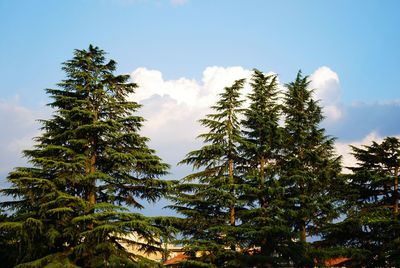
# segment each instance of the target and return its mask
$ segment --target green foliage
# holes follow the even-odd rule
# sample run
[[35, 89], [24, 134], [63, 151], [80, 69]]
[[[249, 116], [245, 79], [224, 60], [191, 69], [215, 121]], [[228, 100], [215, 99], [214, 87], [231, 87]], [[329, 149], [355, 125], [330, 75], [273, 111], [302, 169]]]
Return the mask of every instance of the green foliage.
[[210, 252], [199, 259], [206, 263], [222, 264], [227, 259], [224, 255], [235, 254], [237, 225], [236, 211], [241, 208], [238, 202], [239, 191], [241, 183], [237, 166], [240, 162], [239, 147], [242, 141], [239, 117], [242, 111], [239, 91], [243, 88], [244, 80], [238, 80], [230, 87], [225, 88], [218, 101], [212, 108], [215, 112], [200, 120], [201, 124], [209, 129], [209, 132], [198, 136], [206, 143], [202, 148], [189, 153], [180, 164], [192, 165], [195, 172], [182, 180], [181, 184], [177, 185], [174, 198], [175, 204], [171, 207], [187, 218], [181, 222], [182, 234], [190, 239], [181, 242], [186, 245], [193, 256], [198, 252]]
[[369, 267], [392, 267], [400, 266], [400, 249], [399, 245], [400, 229], [400, 220], [398, 211], [399, 199], [398, 181], [400, 164], [400, 141], [394, 137], [387, 137], [380, 143], [374, 142], [369, 146], [356, 147], [352, 146], [353, 154], [357, 161], [357, 167], [350, 168], [353, 173], [346, 176], [347, 182], [343, 197], [346, 201], [347, 210], [346, 217], [343, 221], [333, 225], [326, 231], [324, 243], [343, 247], [345, 249], [352, 249], [364, 253], [351, 255], [351, 263], [352, 267], [364, 266]]
[[[199, 121], [209, 131], [198, 136], [204, 143], [201, 148], [188, 153], [180, 163], [192, 166], [193, 172], [175, 184], [159, 179], [167, 173], [168, 166], [147, 145], [148, 139], [139, 134], [144, 119], [136, 114], [141, 105], [130, 99], [138, 85], [129, 82], [129, 75], [115, 75], [116, 61], [105, 59], [105, 52], [90, 45], [88, 50], [75, 50], [73, 59], [65, 62], [62, 68], [66, 75], [57, 88], [46, 90], [52, 101], [49, 105], [54, 111], [50, 119], [42, 121], [42, 133], [36, 140], [35, 148], [23, 151], [30, 163], [30, 167], [18, 167], [7, 176], [11, 186], [0, 191], [10, 199], [1, 203], [2, 209], [7, 209], [12, 215], [0, 215], [0, 262], [3, 267], [163, 267], [159, 264], [125, 249], [127, 245], [133, 245], [144, 253], [159, 251], [168, 256], [168, 250], [161, 247], [161, 242], [182, 244], [189, 259], [180, 263], [178, 267], [325, 267], [325, 261], [338, 257], [349, 257], [345, 264], [352, 267], [400, 267], [400, 229], [399, 202], [400, 140], [390, 136], [381, 143], [373, 142], [372, 146], [352, 147], [358, 166], [350, 168], [353, 174], [341, 175], [340, 157], [335, 154], [334, 139], [326, 135], [320, 124], [323, 119], [322, 110], [309, 87], [310, 80], [299, 72], [295, 80], [287, 85], [281, 105], [277, 76], [265, 74], [255, 68], [250, 83], [252, 91], [247, 97], [249, 106], [244, 109], [240, 93], [245, 83], [244, 79], [238, 80], [224, 89], [209, 115]], [[155, 202], [172, 190], [172, 208], [185, 217], [147, 217], [132, 211], [144, 208], [144, 202]], [[306, 241], [309, 236], [321, 236], [321, 240], [310, 243]], [[179, 231], [182, 237], [178, 240], [174, 235]]]
[[286, 85], [287, 91], [284, 98], [283, 111], [285, 117], [284, 134], [284, 139], [280, 164], [280, 182], [284, 190], [284, 202], [282, 208], [285, 212], [286, 223], [293, 229], [293, 239], [297, 240], [300, 247], [304, 247], [303, 256], [293, 256], [293, 261], [302, 265], [313, 260], [308, 253], [306, 237], [310, 235], [319, 235], [323, 226], [339, 216], [338, 206], [340, 201], [338, 197], [338, 188], [342, 183], [339, 174], [341, 169], [339, 157], [335, 155], [333, 144], [335, 140], [325, 135], [325, 129], [318, 127], [323, 118], [321, 108], [312, 97], [312, 90], [308, 89], [309, 83], [308, 77], [303, 77], [300, 71], [295, 80]]
[[280, 209], [282, 202], [282, 191], [279, 180], [279, 166], [277, 165], [282, 144], [282, 130], [279, 124], [281, 113], [281, 107], [277, 104], [279, 95], [277, 77], [276, 75], [266, 75], [255, 69], [252, 77], [251, 84], [252, 92], [248, 95], [249, 107], [245, 110], [242, 122], [244, 139], [241, 146], [241, 152], [243, 159], [242, 168], [242, 175], [245, 182], [242, 199], [248, 205], [240, 213], [240, 217], [243, 222], [242, 226], [243, 234], [241, 238], [243, 245], [250, 249], [260, 248], [259, 252], [252, 249], [253, 253], [242, 260], [247, 264], [258, 265], [265, 264], [278, 265], [287, 245], [291, 243], [289, 229], [285, 227]]
[[[12, 220], [1, 223], [0, 228], [12, 231], [19, 246], [19, 256], [17, 260], [21, 267], [95, 267], [114, 266], [114, 262], [134, 267], [139, 262], [138, 258], [127, 252], [121, 243], [121, 239], [129, 234], [134, 233], [145, 242], [139, 245], [145, 251], [157, 251], [162, 230], [150, 219], [139, 214], [126, 212], [125, 206], [129, 205], [133, 208], [143, 208], [142, 200], [153, 202], [165, 195], [169, 184], [159, 178], [167, 173], [168, 165], [164, 164], [146, 144], [148, 139], [139, 134], [144, 119], [136, 114], [141, 105], [129, 99], [138, 85], [129, 82], [129, 75], [113, 75], [116, 68], [116, 62], [112, 60], [106, 61], [104, 51], [90, 45], [88, 50], [75, 50], [73, 59], [65, 62], [62, 68], [67, 78], [58, 84], [59, 89], [46, 89], [52, 101], [49, 106], [53, 108], [53, 116], [47, 120], [42, 120], [42, 135], [36, 138], [37, 143], [33, 149], [24, 151], [25, 156], [29, 159], [32, 167], [19, 167], [9, 174], [8, 179], [12, 186], [1, 191], [15, 199], [1, 204], [15, 212]], [[124, 241], [132, 244], [136, 241]]]
[[[252, 92], [248, 95], [249, 107], [243, 110], [237, 101], [239, 94], [231, 90], [236, 89], [237, 82], [230, 88], [226, 88], [219, 101], [212, 108], [218, 112], [199, 121], [211, 131], [199, 136], [206, 144], [200, 149], [189, 153], [182, 163], [192, 165], [195, 170], [178, 185], [173, 208], [186, 217], [181, 223], [182, 233], [187, 239], [180, 242], [187, 246], [187, 252], [191, 256], [190, 265], [211, 264], [218, 267], [273, 266], [312, 266], [325, 252], [306, 242], [307, 235], [318, 235], [325, 224], [339, 216], [337, 209], [340, 203], [337, 186], [342, 184], [339, 174], [340, 170], [340, 157], [335, 155], [332, 138], [325, 136], [325, 130], [319, 127], [322, 118], [322, 112], [317, 102], [312, 99], [312, 91], [308, 89], [309, 80], [299, 73], [295, 81], [287, 85], [287, 92], [282, 106], [278, 104], [279, 91], [276, 76], [264, 74], [255, 69], [251, 82]], [[241, 121], [235, 120], [230, 126], [232, 110], [236, 112]], [[284, 128], [278, 124], [284, 114]], [[234, 224], [229, 221], [234, 210]]]
[[13, 234], [13, 230], [21, 230], [23, 224], [15, 222], [10, 222], [11, 218], [1, 212], [0, 217], [0, 259], [1, 267], [7, 268], [10, 267], [14, 267], [18, 252], [18, 242]]

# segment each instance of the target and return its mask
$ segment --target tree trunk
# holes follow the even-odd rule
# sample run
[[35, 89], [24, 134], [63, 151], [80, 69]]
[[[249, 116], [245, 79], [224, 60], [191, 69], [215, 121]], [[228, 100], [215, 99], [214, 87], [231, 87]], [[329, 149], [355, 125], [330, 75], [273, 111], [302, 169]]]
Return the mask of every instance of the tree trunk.
[[259, 199], [260, 205], [262, 208], [266, 208], [267, 206], [267, 204], [266, 199], [264, 195], [265, 189], [265, 181], [264, 183], [265, 177], [265, 162], [266, 162], [264, 157], [261, 157], [260, 162], [259, 176], [260, 184], [259, 182], [260, 194]]
[[[232, 138], [233, 132], [233, 121], [232, 112], [234, 108], [235, 107], [230, 107], [230, 111], [228, 117], [227, 127], [228, 129], [228, 146], [229, 150], [228, 154], [229, 160], [229, 182], [231, 186], [230, 189], [230, 193], [232, 194], [234, 201], [235, 199], [235, 193], [234, 184], [235, 182], [233, 172], [233, 161], [232, 157], [233, 153], [233, 136]], [[229, 212], [229, 222], [232, 227], [236, 226], [235, 225], [235, 206], [236, 202], [235, 200], [231, 206], [230, 205]], [[233, 244], [230, 246], [231, 250], [236, 251], [236, 246], [237, 245]]]
[[[87, 201], [89, 205], [90, 211], [89, 209], [89, 213], [94, 213], [94, 207], [96, 203], [96, 190], [95, 192], [96, 186], [96, 181], [94, 180], [92, 181], [91, 181], [90, 185], [87, 190]], [[96, 161], [96, 154], [93, 154], [90, 158], [88, 162], [88, 165], [86, 169], [86, 175], [90, 175], [95, 173], [96, 169], [95, 167]], [[94, 226], [93, 227], [93, 222], [90, 222], [87, 226], [89, 230], [92, 230]]]
[[[94, 206], [96, 203], [96, 193], [95, 189], [96, 185], [96, 181], [94, 180], [93, 179], [91, 186], [91, 188], [88, 195], [88, 201], [91, 207], [95, 207]], [[96, 154], [93, 154], [90, 159], [90, 170], [89, 175], [94, 174], [96, 170], [95, 166], [96, 162]]]
[[[229, 181], [232, 186], [232, 193], [234, 193], [233, 184], [234, 184], [233, 171], [233, 160], [229, 160]], [[231, 226], [235, 226], [235, 205], [233, 204], [230, 208], [230, 224]]]
[[306, 229], [305, 222], [306, 221], [302, 220], [299, 225], [300, 233], [300, 242], [305, 243], [306, 243]]
[[[234, 190], [233, 186], [234, 182], [233, 171], [233, 159], [229, 160], [229, 181], [232, 186], [231, 191], [232, 194], [234, 194]], [[229, 210], [229, 218], [230, 224], [231, 226], [235, 226], [235, 204], [232, 204]], [[236, 246], [237, 245], [233, 244], [230, 246], [231, 250], [236, 251]]]
[[[97, 160], [96, 153], [96, 138], [93, 138], [91, 142], [90, 141], [91, 148], [89, 148], [90, 160], [89, 158], [86, 175], [91, 175], [95, 173], [96, 171], [96, 158]], [[94, 207], [96, 203], [96, 179], [91, 179], [89, 186], [88, 185], [87, 200], [89, 205], [90, 211], [90, 213], [94, 213]], [[95, 124], [98, 120], [98, 114], [97, 109], [94, 108], [93, 111], [94, 115], [93, 120], [93, 124]], [[93, 229], [93, 222], [88, 223], [88, 229], [91, 230]], [[92, 152], [90, 152], [90, 149], [92, 149]]]
[[[265, 162], [266, 162], [264, 157], [261, 157], [260, 161], [259, 174], [259, 188], [260, 192], [259, 193], [259, 197], [260, 207], [266, 209], [268, 204], [267, 203], [265, 195], [264, 197], [265, 191]], [[265, 255], [268, 254], [267, 243], [267, 237], [263, 237], [261, 241], [261, 254]], [[262, 218], [266, 219], [267, 215], [266, 212], [262, 210]]]
[[399, 214], [398, 210], [399, 208], [399, 189], [398, 172], [398, 167], [396, 167], [395, 174], [394, 183], [393, 196], [394, 202], [393, 211], [394, 217], [396, 220]]

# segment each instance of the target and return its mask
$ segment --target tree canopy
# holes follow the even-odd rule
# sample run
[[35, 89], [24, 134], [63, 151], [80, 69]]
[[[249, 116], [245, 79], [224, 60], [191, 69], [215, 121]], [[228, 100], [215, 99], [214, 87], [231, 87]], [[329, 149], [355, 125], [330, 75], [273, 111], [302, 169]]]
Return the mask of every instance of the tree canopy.
[[[342, 265], [353, 267], [400, 267], [400, 219], [399, 212], [400, 140], [395, 137], [385, 137], [383, 141], [351, 148], [357, 164], [342, 172], [341, 157], [335, 153], [335, 141], [320, 124], [324, 119], [322, 106], [316, 99], [308, 77], [299, 72], [293, 81], [282, 86], [277, 75], [254, 69], [250, 81], [240, 79], [223, 88], [217, 101], [210, 108], [211, 112], [198, 121], [207, 130], [197, 137], [204, 143], [199, 148], [188, 153], [180, 163], [192, 167], [192, 172], [180, 180], [165, 180], [169, 168], [147, 144], [149, 139], [140, 134], [145, 119], [138, 114], [141, 105], [133, 100], [138, 85], [130, 81], [129, 75], [116, 75], [116, 61], [107, 59], [104, 51], [91, 45], [87, 49], [75, 50], [72, 58], [61, 65], [66, 77], [54, 88], [47, 90], [53, 115], [48, 119], [41, 121], [41, 134], [36, 138], [34, 147], [22, 152], [29, 162], [27, 166], [15, 168], [8, 176], [9, 187], [1, 190], [2, 198], [0, 214], [0, 262], [3, 267], [163, 267], [162, 263], [149, 260], [145, 253], [167, 251], [162, 243], [168, 241], [179, 243], [186, 255], [178, 267], [323, 267], [332, 265], [333, 258], [342, 258]], [[170, 205], [181, 217], [146, 217], [139, 212], [148, 204], [163, 198], [169, 198]], [[251, 93], [243, 97], [242, 92], [247, 85]]]
[[395, 137], [387, 137], [379, 143], [375, 141], [370, 145], [359, 147], [352, 146], [352, 150], [357, 162], [357, 167], [350, 167], [351, 173], [346, 175], [346, 186], [343, 190], [343, 196], [346, 206], [346, 216], [344, 220], [329, 227], [325, 235], [325, 243], [339, 247], [346, 254], [353, 259], [348, 264], [354, 267], [364, 266], [369, 267], [396, 267], [400, 265], [400, 221], [398, 209], [399, 203], [399, 195], [398, 182], [400, 163], [400, 140]]
[[201, 124], [209, 129], [209, 132], [198, 135], [206, 143], [202, 148], [188, 153], [185, 159], [180, 163], [192, 165], [195, 173], [188, 175], [177, 188], [173, 199], [176, 203], [170, 207], [187, 217], [183, 222], [182, 233], [187, 238], [184, 242], [190, 247], [190, 251], [195, 257], [195, 252], [208, 252], [212, 254], [203, 254], [200, 259], [205, 262], [210, 262], [220, 266], [232, 258], [236, 250], [236, 232], [238, 201], [240, 178], [237, 167], [240, 162], [239, 147], [241, 143], [240, 116], [242, 112], [240, 94], [245, 79], [237, 80], [231, 87], [225, 87], [217, 103], [211, 108], [216, 113], [208, 114], [206, 118], [199, 120]]
[[75, 50], [73, 58], [63, 64], [62, 68], [66, 75], [65, 79], [59, 83], [57, 89], [46, 89], [52, 101], [49, 105], [53, 110], [53, 116], [47, 120], [42, 120], [42, 134], [35, 139], [37, 143], [33, 149], [24, 151], [24, 155], [29, 159], [31, 167], [19, 167], [9, 174], [8, 179], [12, 186], [1, 191], [14, 199], [8, 202], [3, 202], [2, 206], [15, 211], [12, 221], [1, 223], [0, 228], [14, 230], [21, 251], [16, 263], [21, 267], [41, 267], [48, 265], [94, 267], [108, 265], [114, 266], [132, 264], [140, 262], [140, 258], [124, 248], [123, 243], [136, 243], [127, 238], [129, 234], [134, 233], [143, 241], [137, 246], [146, 251], [156, 250], [161, 230], [154, 225], [153, 220], [127, 210], [126, 206], [136, 209], [144, 208], [140, 200], [156, 201], [166, 193], [167, 182], [159, 178], [167, 172], [168, 165], [162, 162], [146, 144], [148, 139], [138, 134], [144, 119], [136, 114], [141, 105], [129, 99], [138, 85], [129, 82], [129, 75], [115, 75], [116, 61], [105, 59], [105, 53], [97, 47], [89, 46], [88, 50]]

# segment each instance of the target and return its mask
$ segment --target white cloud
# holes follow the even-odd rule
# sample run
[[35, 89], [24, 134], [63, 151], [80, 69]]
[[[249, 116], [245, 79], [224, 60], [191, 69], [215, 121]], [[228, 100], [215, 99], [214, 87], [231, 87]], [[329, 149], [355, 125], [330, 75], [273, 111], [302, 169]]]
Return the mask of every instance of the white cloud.
[[355, 167], [357, 162], [355, 158], [351, 153], [352, 151], [350, 145], [352, 145], [356, 147], [361, 147], [364, 145], [371, 145], [373, 141], [377, 142], [379, 143], [383, 141], [384, 137], [382, 137], [379, 133], [375, 131], [371, 131], [368, 135], [359, 140], [355, 140], [346, 142], [336, 142], [335, 144], [338, 155], [342, 155], [342, 163], [344, 168], [344, 172], [348, 172], [349, 170], [345, 168], [348, 167]]
[[[239, 66], [227, 67], [211, 66], [204, 70], [200, 81], [183, 77], [171, 80], [165, 80], [161, 72], [157, 70], [151, 70], [144, 68], [138, 68], [131, 73], [132, 80], [139, 85], [137, 92], [131, 97], [144, 105], [141, 111], [146, 120], [143, 130], [143, 134], [151, 138], [154, 147], [167, 148], [166, 144], [174, 144], [187, 150], [180, 150], [187, 152], [194, 149], [194, 141], [196, 136], [204, 131], [197, 121], [210, 112], [210, 108], [218, 99], [218, 94], [222, 92], [225, 87], [232, 85], [235, 80], [243, 78], [248, 79], [241, 96], [245, 97], [250, 91], [249, 83], [253, 71]], [[340, 104], [340, 87], [338, 75], [329, 68], [324, 66], [317, 69], [310, 77], [312, 81], [310, 86], [316, 89], [315, 96], [320, 99], [328, 121], [338, 121], [342, 116], [342, 110]], [[165, 159], [173, 164], [183, 158], [182, 152], [179, 157], [174, 153], [174, 159]], [[283, 85], [279, 83], [280, 90], [284, 91]]]
[[342, 108], [340, 103], [341, 93], [340, 81], [338, 75], [328, 67], [322, 66], [315, 71], [310, 77], [311, 82], [310, 85], [311, 88], [315, 89], [315, 98], [321, 100], [321, 104], [323, 107], [324, 114], [328, 122], [334, 122], [338, 120], [342, 117], [343, 113]]
[[333, 105], [323, 105], [323, 111], [324, 115], [329, 122], [335, 122], [341, 118], [342, 118], [343, 114], [343, 110], [341, 106], [342, 105], [337, 105], [331, 104]]
[[[146, 136], [151, 138], [150, 146], [156, 149], [161, 157], [172, 165], [172, 173], [176, 172], [182, 175], [187, 170], [181, 167], [175, 167], [176, 163], [182, 159], [186, 153], [199, 147], [201, 141], [196, 140], [196, 136], [205, 131], [197, 121], [210, 112], [210, 106], [214, 105], [224, 88], [231, 85], [237, 79], [246, 78], [249, 83], [252, 71], [239, 66], [227, 67], [212, 66], [205, 69], [200, 80], [183, 77], [176, 79], [164, 79], [161, 71], [138, 68], [131, 73], [132, 80], [140, 86], [132, 98], [144, 105], [140, 111], [146, 120], [142, 132]], [[383, 104], [342, 106], [340, 102], [341, 91], [339, 76], [328, 67], [320, 67], [309, 77], [312, 81], [311, 87], [316, 89], [315, 93], [316, 97], [321, 99], [327, 119], [331, 122], [328, 129], [339, 131], [339, 139], [336, 144], [338, 154], [343, 155], [343, 166], [354, 166], [355, 160], [351, 153], [350, 144], [357, 146], [365, 144], [370, 144], [372, 140], [381, 141], [385, 135], [395, 135], [399, 132], [397, 126], [394, 122], [398, 112], [399, 101], [393, 101], [381, 108]], [[0, 100], [0, 114], [2, 137], [0, 141], [0, 174], [5, 174], [16, 166], [22, 165], [26, 162], [21, 159], [21, 151], [31, 147], [33, 143], [32, 138], [39, 135], [39, 125], [35, 120], [42, 118], [48, 118], [50, 112], [47, 107], [40, 110], [32, 110], [21, 105], [18, 96], [12, 100]], [[243, 91], [243, 97], [251, 90], [247, 82]], [[370, 116], [364, 121], [366, 113], [379, 115]], [[347, 137], [346, 133], [355, 134]], [[281, 82], [278, 86], [283, 89]], [[390, 118], [385, 120], [381, 118]]]
[[[208, 67], [204, 70], [203, 75], [202, 82], [203, 86], [201, 91], [199, 95], [198, 104], [201, 107], [208, 107], [214, 104], [218, 99], [218, 95], [222, 92], [224, 87], [231, 86], [235, 80], [245, 78], [248, 82], [252, 74], [252, 71], [239, 66], [226, 68], [222, 67], [212, 66], [214, 67]], [[247, 95], [250, 91], [249, 83], [246, 83], [242, 91], [243, 97]]]
[[[224, 87], [231, 86], [235, 80], [245, 78], [250, 78], [252, 71], [239, 67], [221, 67], [214, 66], [206, 68], [203, 72], [201, 81], [182, 77], [182, 78], [171, 80], [165, 80], [160, 71], [143, 68], [139, 68], [133, 71], [131, 75], [133, 81], [140, 86], [132, 97], [134, 100], [143, 104], [141, 113], [147, 121], [145, 122], [142, 133], [146, 136], [151, 138], [151, 145], [158, 150], [161, 156], [170, 164], [174, 165], [183, 158], [186, 153], [200, 145], [198, 140], [196, 140], [196, 136], [205, 131], [197, 121], [210, 112], [210, 106], [214, 105]], [[247, 94], [250, 89], [247, 84], [243, 90], [243, 94]]]
[[[249, 83], [253, 71], [239, 66], [227, 67], [212, 66], [206, 68], [203, 72], [201, 81], [183, 77], [171, 80], [165, 80], [161, 72], [157, 70], [152, 70], [145, 68], [138, 68], [131, 73], [132, 80], [139, 85], [139, 87], [133, 97], [137, 102], [146, 103], [143, 114], [147, 120], [144, 131], [148, 136], [158, 135], [167, 129], [172, 121], [186, 126], [187, 131], [184, 133], [177, 133], [175, 138], [179, 138], [183, 135], [188, 136], [187, 132], [191, 133], [199, 128], [193, 127], [199, 124], [195, 121], [188, 121], [193, 118], [200, 119], [209, 111], [209, 107], [215, 104], [218, 99], [218, 94], [222, 92], [224, 87], [232, 85], [235, 80], [243, 78], [248, 79], [242, 93], [244, 98], [250, 91]], [[317, 69], [310, 77], [312, 81], [310, 86], [316, 89], [316, 98], [321, 99], [321, 103], [324, 108], [324, 112], [328, 120], [334, 121], [342, 118], [342, 110], [340, 106], [340, 88], [338, 75], [326, 66]], [[283, 91], [283, 85], [279, 82], [279, 87]], [[267, 74], [273, 74], [272, 71]]]
[[327, 102], [336, 102], [340, 100], [340, 91], [339, 78], [336, 72], [333, 72], [329, 67], [323, 66], [317, 69], [311, 76], [310, 74], [311, 86], [312, 88], [316, 88], [316, 96], [317, 98]]
[[155, 70], [149, 70], [145, 68], [139, 68], [132, 72], [131, 76], [134, 82], [139, 85], [134, 97], [136, 101], [140, 102], [153, 96], [154, 95], [164, 96], [168, 95], [179, 103], [186, 103], [191, 105], [195, 105], [197, 96], [200, 89], [200, 85], [194, 80], [185, 78], [181, 78], [176, 80], [165, 81], [162, 76], [162, 72]]
[[[214, 66], [212, 67], [207, 67], [204, 71], [201, 83], [193, 79], [185, 78], [184, 77], [174, 80], [164, 80], [160, 71], [156, 70], [151, 70], [144, 68], [138, 68], [132, 72], [131, 76], [133, 81], [139, 85], [139, 87], [134, 96], [135, 101], [141, 102], [155, 95], [164, 96], [168, 96], [175, 100], [178, 104], [184, 104], [194, 108], [204, 108], [214, 104], [214, 103], [218, 98], [218, 94], [222, 92], [223, 88], [232, 85], [235, 80], [243, 78], [250, 78], [252, 72], [241, 67], [220, 67]], [[250, 91], [247, 85], [243, 92], [245, 94]]]

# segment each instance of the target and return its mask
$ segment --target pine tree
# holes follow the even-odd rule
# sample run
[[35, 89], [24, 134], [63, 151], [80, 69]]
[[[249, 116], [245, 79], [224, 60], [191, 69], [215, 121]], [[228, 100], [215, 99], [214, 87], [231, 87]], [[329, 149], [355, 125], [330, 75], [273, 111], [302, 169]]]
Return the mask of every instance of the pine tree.
[[65, 267], [96, 267], [134, 265], [140, 261], [140, 257], [126, 251], [123, 243], [133, 243], [128, 235], [134, 233], [138, 238], [136, 246], [145, 251], [157, 250], [158, 243], [157, 237], [161, 231], [152, 220], [139, 214], [127, 211], [126, 206], [136, 209], [144, 208], [140, 200], [155, 201], [164, 195], [168, 184], [159, 178], [166, 173], [168, 165], [164, 164], [146, 144], [148, 139], [140, 135], [139, 131], [143, 123], [143, 118], [135, 114], [141, 105], [127, 99], [135, 90], [137, 85], [129, 82], [129, 75], [113, 75], [116, 68], [116, 62], [112, 60], [106, 61], [105, 52], [96, 47], [90, 46], [88, 50], [75, 50], [73, 59], [65, 62], [62, 68], [67, 77], [58, 85], [59, 89], [46, 89], [52, 101], [49, 105], [55, 111], [50, 119], [41, 121], [43, 134], [36, 139], [37, 143], [33, 149], [24, 151], [25, 156], [29, 159], [32, 167], [21, 167], [10, 173], [8, 179], [12, 187], [2, 191], [15, 199], [1, 204], [14, 212], [14, 221], [2, 223], [0, 229], [15, 230], [20, 244], [20, 256], [17, 262], [27, 267], [42, 267], [46, 265], [53, 265]]
[[342, 247], [351, 259], [349, 263], [354, 267], [400, 267], [400, 220], [398, 208], [399, 204], [399, 197], [398, 180], [400, 173], [400, 140], [394, 137], [387, 137], [381, 143], [373, 142], [372, 145], [359, 147], [351, 146], [357, 162], [357, 167], [351, 167], [352, 174], [347, 175], [347, 187], [344, 195], [348, 209], [344, 220], [331, 226], [325, 236], [325, 243]]
[[313, 91], [308, 89], [309, 83], [308, 77], [303, 77], [299, 71], [294, 82], [287, 84], [287, 91], [285, 95], [283, 109], [285, 117], [283, 151], [282, 150], [280, 181], [284, 189], [285, 202], [284, 206], [287, 222], [293, 229], [293, 239], [297, 240], [299, 248], [293, 251], [292, 260], [296, 265], [313, 265], [314, 259], [309, 253], [306, 239], [308, 235], [318, 235], [322, 226], [327, 222], [339, 216], [335, 208], [337, 201], [336, 186], [339, 182], [340, 158], [335, 155], [333, 144], [335, 140], [325, 135], [325, 129], [318, 127], [323, 118], [321, 109], [317, 101], [313, 100], [312, 95]]
[[245, 119], [241, 122], [244, 128], [243, 132], [245, 137], [245, 141], [243, 149], [245, 157], [251, 170], [257, 170], [257, 186], [260, 190], [257, 196], [257, 200], [261, 207], [267, 207], [269, 202], [268, 197], [268, 193], [264, 190], [268, 188], [266, 182], [273, 178], [275, 172], [274, 168], [276, 161], [280, 144], [280, 130], [279, 126], [280, 108], [277, 103], [278, 93], [277, 75], [265, 75], [260, 71], [255, 69], [252, 79], [252, 92], [248, 97], [250, 101], [250, 106], [245, 111]]
[[[248, 209], [241, 212], [241, 217], [244, 223], [242, 228], [247, 228], [246, 237], [249, 248], [260, 248], [260, 252], [256, 252], [251, 255], [253, 259], [264, 264], [269, 263], [276, 266], [281, 261], [278, 257], [284, 255], [285, 249], [291, 241], [289, 231], [282, 222], [280, 206], [282, 201], [278, 177], [279, 166], [277, 165], [282, 141], [281, 138], [281, 128], [279, 124], [281, 113], [281, 109], [277, 102], [279, 95], [277, 77], [276, 75], [266, 75], [255, 68], [253, 75], [251, 84], [252, 90], [248, 97], [250, 102], [249, 106], [245, 111], [245, 117], [242, 122], [244, 139], [242, 150], [244, 161], [243, 168], [246, 180], [245, 194], [248, 205]], [[261, 265], [259, 262], [254, 264]]]
[[[171, 207], [187, 218], [183, 220], [182, 234], [189, 239], [182, 241], [187, 247], [189, 252], [195, 258], [196, 252], [204, 255], [200, 262], [213, 263], [219, 267], [227, 265], [226, 261], [234, 259], [236, 248], [235, 231], [238, 223], [237, 214], [238, 205], [237, 200], [240, 179], [236, 165], [240, 162], [239, 146], [241, 142], [241, 136], [239, 116], [242, 112], [240, 96], [240, 92], [244, 83], [244, 79], [236, 81], [231, 87], [226, 87], [219, 100], [212, 108], [215, 112], [200, 120], [201, 124], [209, 129], [209, 132], [198, 136], [206, 143], [202, 148], [188, 153], [185, 159], [181, 161], [181, 164], [191, 165], [196, 172], [184, 178], [176, 190], [175, 204]], [[196, 261], [190, 264], [195, 265]]]

